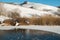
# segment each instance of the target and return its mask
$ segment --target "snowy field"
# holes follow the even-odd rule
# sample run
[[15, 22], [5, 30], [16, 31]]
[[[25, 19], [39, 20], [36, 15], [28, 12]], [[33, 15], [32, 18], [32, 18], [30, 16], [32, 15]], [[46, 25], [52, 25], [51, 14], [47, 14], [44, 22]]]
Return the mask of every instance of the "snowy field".
[[38, 26], [31, 25], [29, 26], [0, 26], [0, 30], [8, 30], [19, 29], [27, 29], [27, 30], [31, 29], [36, 30], [40, 30], [52, 32], [60, 34], [60, 26], [40, 26], [36, 25]]

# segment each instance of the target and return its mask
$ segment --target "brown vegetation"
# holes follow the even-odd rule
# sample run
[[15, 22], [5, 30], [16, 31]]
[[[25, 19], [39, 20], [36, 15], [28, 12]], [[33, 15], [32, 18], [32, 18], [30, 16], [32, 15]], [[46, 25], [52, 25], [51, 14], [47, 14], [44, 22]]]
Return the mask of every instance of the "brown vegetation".
[[38, 18], [33, 18], [35, 17], [30, 18], [30, 24], [33, 25], [60, 25], [60, 17], [59, 17], [48, 15], [44, 16], [42, 16]]
[[2, 26], [6, 25], [4, 26], [10, 26], [8, 25], [15, 26], [16, 22], [12, 19], [7, 19], [3, 21], [4, 25]]
[[11, 19], [7, 19], [3, 21], [4, 25], [9, 26], [9, 25], [13, 26], [17, 26], [15, 25], [18, 23], [17, 27], [18, 26], [23, 25], [60, 25], [60, 17], [58, 17], [50, 15], [44, 15], [46, 16], [36, 17], [34, 16], [30, 18], [24, 18], [18, 17], [14, 19], [15, 18]]
[[28, 25], [27, 20], [29, 19], [27, 18], [18, 18], [17, 17], [16, 22], [20, 24], [17, 26], [22, 25]]

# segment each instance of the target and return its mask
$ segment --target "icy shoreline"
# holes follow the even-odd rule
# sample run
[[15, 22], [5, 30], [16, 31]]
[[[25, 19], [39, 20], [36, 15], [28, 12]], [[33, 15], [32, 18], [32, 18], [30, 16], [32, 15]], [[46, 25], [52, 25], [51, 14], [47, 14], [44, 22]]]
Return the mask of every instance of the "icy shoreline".
[[36, 25], [38, 26], [34, 25], [36, 26], [32, 25], [30, 26], [0, 26], [0, 30], [8, 30], [19, 29], [25, 29], [30, 30], [28, 29], [36, 30], [40, 30], [52, 32], [60, 34], [60, 26], [40, 26]]

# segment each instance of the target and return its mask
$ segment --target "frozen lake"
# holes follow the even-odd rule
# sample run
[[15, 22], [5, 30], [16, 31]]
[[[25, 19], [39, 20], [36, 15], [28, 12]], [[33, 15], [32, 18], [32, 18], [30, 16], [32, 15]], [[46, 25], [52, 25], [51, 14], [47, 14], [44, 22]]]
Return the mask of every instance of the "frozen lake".
[[[53, 32], [41, 31], [41, 30], [30, 30], [30, 32], [29, 33], [26, 33], [26, 31], [24, 29], [22, 30], [21, 29], [18, 29], [18, 30], [15, 29], [15, 30], [6, 30], [6, 31], [4, 30], [4, 31], [0, 30], [0, 34], [1, 34], [0, 36], [0, 40], [60, 40], [60, 34], [52, 33]], [[2, 34], [1, 34], [2, 33]]]

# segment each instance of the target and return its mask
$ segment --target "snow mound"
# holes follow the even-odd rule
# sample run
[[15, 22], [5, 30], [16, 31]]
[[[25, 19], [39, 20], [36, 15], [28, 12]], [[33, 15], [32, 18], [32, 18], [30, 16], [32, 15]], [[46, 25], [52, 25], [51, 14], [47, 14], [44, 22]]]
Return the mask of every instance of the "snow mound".
[[1, 16], [0, 17], [0, 21], [2, 21], [2, 22], [6, 19], [11, 19], [9, 17]]

